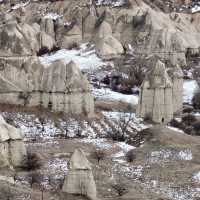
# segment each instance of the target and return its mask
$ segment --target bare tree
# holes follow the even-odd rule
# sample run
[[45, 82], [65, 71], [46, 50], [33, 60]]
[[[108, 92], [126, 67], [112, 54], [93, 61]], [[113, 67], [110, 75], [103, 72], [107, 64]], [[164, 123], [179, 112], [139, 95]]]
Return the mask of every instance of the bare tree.
[[123, 183], [120, 178], [116, 181], [116, 183], [112, 185], [112, 187], [116, 192], [118, 195], [119, 196], [123, 196], [126, 192], [127, 194], [128, 190], [126, 184]]
[[93, 153], [93, 156], [96, 160], [97, 158], [98, 163], [98, 165], [100, 161], [104, 159], [105, 159], [106, 155], [106, 154], [105, 150], [100, 149], [96, 149]]
[[29, 183], [31, 187], [32, 188], [34, 184], [40, 185], [42, 178], [41, 174], [38, 172], [31, 172], [29, 175]]
[[125, 141], [126, 137], [126, 133], [128, 132], [128, 128], [131, 122], [132, 120], [133, 122], [133, 113], [129, 112], [119, 112], [118, 118], [116, 122], [116, 126], [114, 132], [111, 133], [111, 136], [113, 140], [120, 141]]
[[34, 153], [32, 153], [29, 149], [27, 152], [27, 155], [25, 156], [23, 161], [22, 168], [28, 171], [34, 170], [40, 168], [42, 164], [41, 161], [41, 160], [38, 154]]
[[133, 162], [133, 161], [136, 157], [136, 156], [133, 150], [131, 150], [127, 152], [126, 155], [126, 160], [129, 162]]

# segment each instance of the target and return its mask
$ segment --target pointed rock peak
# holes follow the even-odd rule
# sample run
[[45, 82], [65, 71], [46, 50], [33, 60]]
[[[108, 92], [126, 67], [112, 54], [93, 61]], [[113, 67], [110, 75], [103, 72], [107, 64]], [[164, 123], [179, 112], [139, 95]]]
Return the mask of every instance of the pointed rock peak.
[[78, 67], [76, 63], [72, 60], [66, 65], [70, 68]]
[[5, 121], [4, 119], [0, 114], [0, 142], [3, 142], [9, 140], [21, 140], [23, 139], [22, 134], [20, 130], [21, 129], [18, 129], [12, 126]]
[[73, 153], [71, 158], [70, 161], [70, 169], [75, 170], [91, 170], [91, 166], [85, 155], [84, 151], [80, 148], [76, 149], [75, 149], [74, 153]]
[[156, 76], [163, 76], [165, 73], [166, 67], [165, 69], [165, 64], [158, 59], [155, 61], [157, 62], [153, 62], [154, 66], [152, 66], [151, 75]]
[[183, 78], [184, 75], [182, 70], [180, 66], [177, 64], [176, 65], [168, 70], [168, 72], [171, 78]]
[[72, 79], [72, 76], [79, 76], [81, 80], [81, 78], [82, 76], [80, 68], [72, 59], [66, 66], [67, 72], [67, 77], [70, 79]]

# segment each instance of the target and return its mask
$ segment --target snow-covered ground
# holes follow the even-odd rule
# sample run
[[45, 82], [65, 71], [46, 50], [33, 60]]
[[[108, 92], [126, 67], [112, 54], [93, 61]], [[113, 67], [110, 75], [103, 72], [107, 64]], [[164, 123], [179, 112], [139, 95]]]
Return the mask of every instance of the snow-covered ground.
[[60, 15], [57, 13], [50, 12], [44, 15], [44, 19], [48, 19], [47, 18], [55, 20], [60, 18], [63, 16], [61, 15]]
[[193, 177], [193, 180], [198, 183], [200, 183], [200, 171], [196, 173], [195, 173]]
[[138, 95], [128, 95], [117, 92], [115, 92], [108, 88], [100, 88], [102, 89], [93, 88], [92, 93], [94, 97], [98, 100], [108, 101], [121, 102], [129, 103], [133, 105], [137, 105], [138, 103]]
[[63, 60], [66, 64], [70, 62], [70, 61], [74, 61], [80, 68], [83, 71], [92, 71], [97, 69], [101, 66], [105, 65], [105, 64], [96, 54], [94, 49], [93, 48], [88, 50], [87, 48], [87, 44], [82, 44], [80, 47], [80, 49], [74, 49], [70, 50], [64, 49], [58, 50], [58, 51], [54, 53], [49, 55], [47, 54], [41, 57], [40, 58], [41, 63], [47, 66], [49, 65], [53, 62], [59, 60]]
[[[103, 112], [104, 117], [101, 120], [90, 123], [84, 120], [81, 121], [77, 119], [71, 117], [64, 120], [59, 119], [58, 121], [54, 121], [50, 119], [44, 118], [40, 119], [33, 114], [19, 113], [12, 113], [2, 112], [2, 116], [6, 119], [12, 120], [14, 124], [18, 126], [23, 132], [27, 138], [40, 138], [43, 140], [48, 140], [55, 137], [71, 137], [69, 138], [77, 137], [77, 135], [90, 139], [97, 139], [101, 134], [101, 137], [107, 137], [109, 132], [116, 131], [112, 129], [118, 128], [117, 127], [119, 120], [125, 117], [129, 117], [131, 113], [111, 112]], [[147, 127], [140, 118], [136, 118], [134, 114], [131, 114], [131, 121], [128, 125], [127, 130], [132, 131], [139, 131]]]
[[200, 5], [195, 5], [195, 6], [191, 8], [191, 12], [193, 13], [200, 12]]
[[198, 85], [196, 81], [194, 80], [185, 80], [183, 86], [183, 101], [184, 103], [188, 103], [191, 104], [192, 99], [196, 90], [198, 87]]
[[145, 187], [151, 191], [156, 192], [154, 193], [160, 194], [164, 196], [168, 199], [173, 200], [193, 200], [198, 199], [200, 190], [200, 188], [196, 187], [192, 187], [188, 185], [182, 186], [183, 187], [178, 187], [173, 183], [168, 183], [168, 184], [161, 182], [157, 180], [148, 180], [150, 181], [146, 181], [143, 183], [144, 187]]
[[96, 0], [96, 5], [98, 6], [102, 5], [106, 5], [109, 6], [107, 5], [114, 7], [119, 7], [125, 5], [127, 1], [125, 0]]
[[156, 163], [162, 165], [163, 165], [167, 162], [169, 162], [177, 160], [187, 161], [192, 160], [193, 156], [191, 151], [190, 149], [180, 150], [181, 151], [175, 150], [167, 149], [163, 149], [159, 151], [154, 151], [150, 153], [149, 154], [146, 161], [147, 161], [147, 164], [152, 164]]

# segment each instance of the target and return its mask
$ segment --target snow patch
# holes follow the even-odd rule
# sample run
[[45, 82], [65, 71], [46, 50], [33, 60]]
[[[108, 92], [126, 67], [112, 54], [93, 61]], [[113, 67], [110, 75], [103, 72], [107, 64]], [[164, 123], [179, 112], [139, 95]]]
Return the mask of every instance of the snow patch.
[[193, 178], [195, 181], [196, 182], [200, 183], [200, 172], [196, 173], [193, 177]]
[[98, 100], [109, 101], [113, 101], [129, 103], [133, 105], [137, 105], [138, 103], [138, 95], [128, 95], [116, 92], [113, 91], [108, 88], [100, 88], [102, 89], [93, 88], [92, 93], [95, 97]]
[[39, 58], [41, 63], [46, 66], [48, 66], [53, 62], [58, 60], [62, 60], [67, 64], [71, 61], [73, 61], [79, 66], [81, 70], [90, 71], [95, 70], [101, 66], [105, 65], [101, 59], [96, 55], [95, 50], [91, 50], [87, 51], [86, 49], [86, 45], [88, 44], [83, 44], [79, 50], [74, 49], [70, 50], [64, 49], [58, 50], [58, 51], [54, 53], [49, 55], [47, 54]]
[[183, 101], [184, 103], [188, 103], [191, 104], [192, 100], [193, 97], [195, 92], [198, 87], [198, 85], [196, 81], [194, 80], [185, 80], [183, 84]]

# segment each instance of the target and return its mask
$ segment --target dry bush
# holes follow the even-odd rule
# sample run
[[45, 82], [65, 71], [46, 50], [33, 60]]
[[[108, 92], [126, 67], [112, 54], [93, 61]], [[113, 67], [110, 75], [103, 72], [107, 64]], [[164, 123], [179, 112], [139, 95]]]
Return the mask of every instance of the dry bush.
[[193, 124], [193, 123], [197, 121], [197, 120], [195, 116], [191, 114], [188, 114], [182, 117], [182, 121], [185, 125], [189, 126]]
[[131, 150], [126, 153], [126, 158], [127, 162], [133, 162], [136, 158], [136, 153], [135, 155], [134, 150]]
[[194, 108], [196, 109], [200, 109], [200, 90], [196, 91], [193, 97], [192, 102]]
[[38, 172], [32, 172], [30, 173], [28, 179], [29, 177], [29, 183], [31, 188], [32, 188], [34, 184], [40, 185], [40, 184], [42, 180], [42, 175]]
[[27, 155], [24, 159], [22, 165], [22, 167], [21, 168], [25, 170], [30, 171], [35, 170], [40, 168], [42, 164], [40, 156], [38, 154], [30, 152], [29, 150], [27, 153]]
[[192, 126], [188, 126], [184, 129], [185, 130], [183, 131], [189, 135], [193, 135], [194, 134], [194, 130]]
[[121, 182], [120, 178], [117, 182], [118, 183], [113, 184], [112, 187], [116, 192], [118, 195], [119, 196], [123, 196], [124, 194], [128, 192], [127, 188], [125, 184]]
[[188, 107], [184, 107], [182, 112], [185, 113], [192, 113], [194, 110], [194, 108], [190, 106], [186, 106]]
[[193, 126], [194, 134], [200, 136], [200, 121], [196, 121], [198, 122], [193, 123], [192, 128]]
[[50, 52], [51, 51], [47, 48], [49, 47], [44, 47], [46, 46], [42, 47], [41, 47], [37, 53], [37, 56], [41, 56]]
[[78, 43], [74, 42], [70, 44], [68, 48], [68, 50], [79, 49], [79, 47]]
[[94, 158], [98, 161], [98, 165], [100, 161], [105, 159], [106, 155], [106, 154], [105, 150], [99, 149], [98, 149], [94, 151], [93, 154], [93, 158]]
[[171, 126], [181, 129], [184, 129], [185, 127], [185, 125], [181, 122], [177, 121], [176, 119], [172, 119], [170, 123]]
[[109, 133], [109, 137], [114, 141], [118, 141], [123, 142], [126, 140], [125, 135], [122, 134], [122, 132], [121, 134], [119, 130], [113, 130], [113, 131]]

